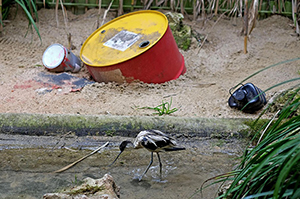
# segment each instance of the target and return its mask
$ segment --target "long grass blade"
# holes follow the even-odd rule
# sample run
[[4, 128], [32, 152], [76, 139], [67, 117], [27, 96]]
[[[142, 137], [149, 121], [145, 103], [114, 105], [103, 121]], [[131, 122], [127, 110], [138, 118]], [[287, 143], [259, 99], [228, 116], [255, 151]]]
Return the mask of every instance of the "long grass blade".
[[[225, 198], [230, 195], [231, 198], [284, 198], [298, 198], [300, 195], [298, 188], [300, 185], [300, 166], [298, 166], [300, 159], [300, 115], [293, 116], [293, 113], [300, 107], [300, 98], [293, 94], [290, 100], [279, 113], [277, 120], [272, 122], [267, 123], [263, 126], [269, 126], [269, 128], [264, 129], [265, 135], [261, 140], [254, 148], [245, 150], [241, 163], [231, 174], [230, 178], [233, 179], [229, 188], [220, 196], [217, 198]], [[214, 180], [218, 183], [224, 183], [228, 177], [224, 174], [222, 179], [222, 175], [211, 178], [208, 180]], [[296, 94], [300, 89], [298, 87]], [[210, 185], [203, 187], [202, 184], [201, 189]]]
[[[284, 81], [274, 85], [268, 88], [254, 97], [252, 100], [253, 100], [264, 94], [266, 92], [272, 89], [280, 86], [291, 82], [298, 81], [300, 80], [300, 76], [299, 78], [296, 78]], [[245, 109], [251, 102], [250, 100], [245, 106], [244, 104], [244, 106], [241, 110], [241, 111]], [[236, 86], [231, 89], [234, 89], [238, 86], [240, 85], [236, 85]], [[300, 85], [300, 84], [296, 84], [299, 85]]]
[[[27, 16], [29, 21], [34, 27], [38, 35], [41, 42], [42, 42], [42, 39], [40, 34], [39, 31], [38, 27], [37, 27], [35, 22], [33, 18], [27, 8], [23, 1], [17, 0], [15, 0], [16, 2], [17, 3], [21, 6]], [[35, 5], [32, 6], [35, 7]]]
[[2, 15], [2, 0], [0, 0], [0, 35], [1, 37], [1, 32], [3, 31], [3, 27], [2, 18], [3, 20]]
[[283, 61], [277, 63], [264, 68], [256, 72], [244, 79], [233, 88], [234, 89], [236, 88], [241, 84], [247, 80], [260, 73], [266, 70], [279, 65], [288, 63], [293, 62], [299, 60], [300, 60], [300, 57], [296, 57], [298, 58], [295, 58]]

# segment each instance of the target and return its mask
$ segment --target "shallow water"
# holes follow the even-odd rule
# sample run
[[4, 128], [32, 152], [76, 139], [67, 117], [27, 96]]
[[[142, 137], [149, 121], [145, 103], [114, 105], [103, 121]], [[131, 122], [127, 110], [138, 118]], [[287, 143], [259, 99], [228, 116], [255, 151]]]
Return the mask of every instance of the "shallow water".
[[[43, 194], [56, 192], [75, 185], [87, 177], [100, 178], [107, 173], [113, 176], [117, 185], [121, 187], [120, 193], [122, 198], [142, 199], [145, 198], [190, 198], [205, 180], [214, 176], [231, 170], [237, 163], [236, 157], [241, 154], [243, 147], [243, 142], [238, 140], [217, 140], [198, 138], [200, 139], [186, 140], [179, 141], [180, 145], [188, 148], [183, 151], [160, 153], [163, 166], [162, 179], [159, 178], [159, 171], [158, 160], [154, 153], [154, 161], [152, 166], [144, 177], [142, 181], [138, 182], [138, 177], [143, 173], [150, 161], [150, 153], [144, 149], [134, 150], [128, 150], [123, 153], [115, 164], [111, 167], [106, 166], [112, 162], [118, 153], [117, 145], [122, 138], [98, 137], [68, 137], [70, 138], [20, 136], [22, 137], [0, 136], [0, 155], [1, 159], [0, 168], [0, 198], [42, 198]], [[61, 173], [53, 173], [53, 171], [60, 169], [91, 152], [89, 149], [93, 150], [105, 143], [108, 140], [113, 140], [107, 148], [77, 164], [73, 167]], [[214, 198], [218, 187], [214, 186], [204, 190], [203, 194], [198, 194], [193, 198]], [[61, 147], [62, 145], [72, 148], [72, 151]]]

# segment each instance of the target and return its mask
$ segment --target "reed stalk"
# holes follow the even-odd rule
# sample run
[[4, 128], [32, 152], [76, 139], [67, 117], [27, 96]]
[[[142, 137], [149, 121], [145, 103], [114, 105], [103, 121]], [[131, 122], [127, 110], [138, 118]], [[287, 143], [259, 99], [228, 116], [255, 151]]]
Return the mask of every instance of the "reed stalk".
[[107, 9], [105, 10], [103, 18], [101, 25], [102, 26], [104, 24], [107, 14], [109, 11], [114, 1], [115, 0], [111, 0], [111, 1]]
[[299, 14], [297, 11], [298, 5], [298, 1], [296, 0], [292, 0], [292, 16], [294, 24], [296, 29], [296, 33], [299, 35], [300, 34], [299, 30], [299, 26], [297, 16], [297, 14]]
[[2, 0], [0, 0], [0, 36], [1, 36], [3, 29], [2, 15]]
[[[29, 22], [28, 27], [28, 29], [33, 27], [38, 35], [38, 36], [41, 42], [42, 41], [41, 36], [39, 32], [39, 30], [37, 26], [36, 25], [35, 21], [38, 21], [38, 18], [36, 5], [34, 1], [32, 0], [22, 1], [24, 0], [15, 0], [16, 3], [22, 8], [25, 13], [27, 17]], [[33, 10], [33, 13], [30, 12], [30, 6]], [[34, 16], [33, 14], [34, 12]]]
[[63, 4], [62, 0], [60, 0], [60, 2], [62, 10], [64, 20], [65, 30], [69, 30], [68, 25], [68, 24], [67, 21], [68, 23], [67, 12], [65, 6]]
[[[191, 7], [187, 6], [184, 7], [184, 10], [190, 13], [194, 14], [195, 10], [195, 15], [199, 14], [199, 11], [206, 12], [210, 13], [212, 10], [215, 11], [216, 4], [216, 0], [207, 1], [201, 0], [203, 3], [196, 4], [193, 0], [184, 0], [183, 2], [184, 4], [191, 1], [193, 5]], [[217, 12], [218, 13], [228, 12], [230, 16], [236, 15], [235, 12], [239, 16], [241, 16], [243, 12], [243, 1], [231, 1], [227, 4], [224, 4], [224, 2], [219, 0], [220, 4], [218, 7]], [[177, 12], [181, 12], [180, 2], [181, 0], [176, 1], [174, 0], [165, 1], [163, 0], [159, 0], [156, 5], [152, 5], [148, 8], [153, 10], [159, 9], [176, 11]], [[127, 9], [131, 11], [135, 9], [144, 9], [146, 5], [138, 5], [136, 0], [131, 0], [131, 3], [127, 5], [125, 4], [122, 5], [123, 9]], [[257, 13], [272, 14], [280, 14], [288, 16], [292, 16], [292, 12], [282, 11], [279, 13], [278, 9], [274, 11], [270, 10], [263, 10], [259, 9]], [[84, 6], [95, 7], [99, 8], [99, 4], [85, 3], [74, 3], [64, 2], [63, 5], [66, 6]], [[102, 3], [100, 7], [108, 7], [110, 3]], [[119, 8], [119, 5], [112, 4], [110, 8]], [[51, 6], [57, 4], [54, 2], [47, 2]], [[42, 5], [44, 2], [37, 2], [37, 5]], [[202, 5], [200, 8], [196, 5]], [[179, 3], [179, 7], [175, 5]], [[261, 4], [262, 0], [258, 3]]]
[[244, 54], [248, 53], [247, 52], [247, 48], [248, 32], [248, 0], [245, 0], [244, 11]]
[[184, 0], [180, 0], [180, 6], [181, 14], [184, 15], [185, 14], [184, 5]]
[[98, 29], [100, 24], [99, 22], [101, 14], [101, 9], [102, 5], [100, 4], [102, 4], [102, 0], [99, 0], [98, 5], [98, 15], [96, 25], [96, 29]]
[[123, 0], [119, 0], [119, 5], [118, 12], [118, 16], [120, 16], [124, 14], [123, 5]]
[[[206, 19], [206, 13], [217, 15], [217, 14], [227, 12], [229, 16], [237, 16], [242, 17], [244, 14], [244, 29], [248, 26], [244, 33], [244, 53], [247, 53], [247, 43], [248, 37], [255, 26], [256, 17], [258, 13], [292, 15], [297, 35], [300, 33], [298, 21], [299, 17], [299, 4], [298, 0], [291, 0], [292, 8], [292, 12], [287, 12], [283, 0], [275, 0], [278, 7], [275, 11], [271, 10], [261, 10], [263, 0], [206, 0], [154, 0], [145, 0], [140, 3], [135, 0], [131, 0], [130, 4], [126, 5], [123, 0], [119, 0], [117, 6], [113, 1], [108, 4], [103, 4], [103, 1], [99, 0], [97, 4], [91, 3], [87, 0], [82, 3], [76, 3], [64, 2], [61, 0], [52, 0], [46, 3], [49, 5], [55, 5], [56, 22], [59, 27], [58, 12], [59, 3], [61, 6], [63, 11], [65, 27], [67, 28], [66, 6], [85, 6], [86, 11], [88, 7], [97, 7], [99, 8], [97, 24], [97, 29], [99, 26], [99, 22], [101, 11], [101, 7], [114, 8], [118, 8], [118, 15], [122, 15], [124, 13], [124, 9], [129, 9], [131, 12], [135, 9], [160, 9], [169, 10], [182, 13], [182, 14], [193, 13], [193, 20], [196, 20], [198, 16], [202, 13], [202, 17]], [[15, 2], [19, 4], [25, 12], [28, 17], [30, 25], [35, 29], [41, 39], [35, 22], [37, 19], [37, 14], [36, 5], [45, 5], [47, 0], [40, 0], [36, 2], [36, 0], [15, 0]], [[3, 28], [3, 15], [1, 20], [2, 13], [0, 10], [0, 32]], [[3, 12], [3, 0], [0, 0], [0, 8]], [[11, 1], [4, 0], [4, 4]], [[251, 1], [252, 3], [249, 9], [248, 5]], [[190, 4], [187, 7], [186, 4]]]
[[59, 27], [58, 13], [59, 0], [56, 0], [55, 9], [55, 13], [56, 17], [57, 27]]
[[[85, 6], [85, 12], [87, 12], [88, 8], [89, 7]], [[88, 0], [85, 0], [85, 3], [88, 4]]]

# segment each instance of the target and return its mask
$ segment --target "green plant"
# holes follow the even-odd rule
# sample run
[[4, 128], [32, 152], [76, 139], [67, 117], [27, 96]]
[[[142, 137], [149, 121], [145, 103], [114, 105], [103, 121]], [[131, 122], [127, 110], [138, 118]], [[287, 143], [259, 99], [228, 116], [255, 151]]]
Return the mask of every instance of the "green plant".
[[[28, 19], [28, 30], [33, 28], [31, 27], [33, 26], [39, 37], [40, 41], [42, 40], [39, 31], [38, 27], [36, 25], [35, 21], [38, 21], [38, 17], [36, 5], [34, 0], [13, 0], [15, 1], [8, 0], [4, 0], [2, 3], [2, 20], [0, 19], [0, 23], [3, 25], [2, 21], [7, 18], [9, 11], [11, 6], [16, 3], [17, 4], [22, 8], [26, 15]], [[27, 34], [26, 32], [26, 34], [25, 37]]]
[[72, 183], [74, 186], [78, 186], [79, 187], [74, 187], [69, 190], [65, 191], [64, 192], [70, 195], [74, 195], [85, 194], [89, 195], [90, 194], [96, 194], [94, 193], [99, 192], [105, 190], [105, 186], [103, 185], [99, 186], [95, 185], [91, 185], [86, 183], [83, 182], [85, 181], [79, 181], [78, 182], [77, 177], [75, 174], [75, 182], [72, 181]]
[[[283, 106], [275, 113], [273, 117], [263, 124], [253, 123], [259, 125], [258, 130], [252, 140], [258, 140], [256, 144], [247, 148], [241, 158], [241, 162], [237, 168], [230, 172], [213, 177], [205, 181], [202, 185], [200, 191], [209, 186], [220, 183], [222, 187], [226, 182], [231, 184], [221, 192], [217, 198], [243, 198], [247, 199], [254, 198], [300, 198], [300, 167], [299, 163], [300, 159], [300, 115], [294, 113], [300, 108], [300, 96], [296, 94], [300, 92], [300, 84], [296, 84], [293, 88], [293, 92], [288, 95]], [[204, 187], [205, 184], [210, 181], [214, 181], [213, 182]], [[267, 90], [275, 87], [275, 85]], [[257, 122], [262, 120], [257, 120]]]
[[179, 109], [175, 108], [172, 108], [171, 110], [172, 101], [172, 97], [169, 104], [169, 102], [166, 102], [162, 101], [162, 104], [159, 105], [155, 107], [143, 107], [138, 109], [149, 109], [157, 111], [158, 112], [153, 114], [159, 114], [157, 115], [161, 116], [165, 114], [170, 114], [175, 112]]
[[[289, 117], [300, 105], [300, 98], [296, 98], [292, 103], [285, 107], [279, 112], [279, 116], [277, 120], [273, 122], [271, 120], [264, 125], [268, 128], [264, 132], [264, 139], [252, 148], [250, 147], [246, 149], [242, 157], [242, 160], [238, 168], [228, 173], [224, 174], [209, 179], [204, 183], [213, 180], [215, 181], [207, 186], [220, 183], [230, 182], [230, 186], [216, 198], [243, 198], [247, 199], [254, 198], [300, 198], [300, 191], [299, 187], [300, 183], [300, 167], [299, 163], [300, 159], [300, 116]], [[202, 186], [200, 190], [204, 190]]]
[[115, 131], [112, 130], [109, 130], [105, 131], [105, 133], [106, 135], [111, 137], [115, 135]]
[[84, 182], [80, 180], [79, 181], [77, 176], [75, 173], [74, 182], [73, 180], [71, 181], [73, 185], [79, 185], [83, 183]]

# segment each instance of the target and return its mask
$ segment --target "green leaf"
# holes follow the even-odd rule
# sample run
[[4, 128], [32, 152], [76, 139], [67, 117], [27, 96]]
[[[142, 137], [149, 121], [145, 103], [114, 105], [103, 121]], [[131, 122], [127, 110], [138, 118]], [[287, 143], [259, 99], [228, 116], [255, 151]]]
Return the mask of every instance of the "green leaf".
[[[38, 28], [36, 25], [36, 24], [33, 18], [27, 8], [23, 0], [22, 1], [20, 0], [15, 0], [17, 4], [18, 3], [21, 6], [28, 18], [29, 22], [29, 23], [33, 25], [39, 37], [40, 41], [42, 41]], [[36, 9], [34, 4], [32, 5], [35, 9], [35, 13], [37, 13]], [[27, 3], [30, 3], [30, 0], [27, 0]]]

